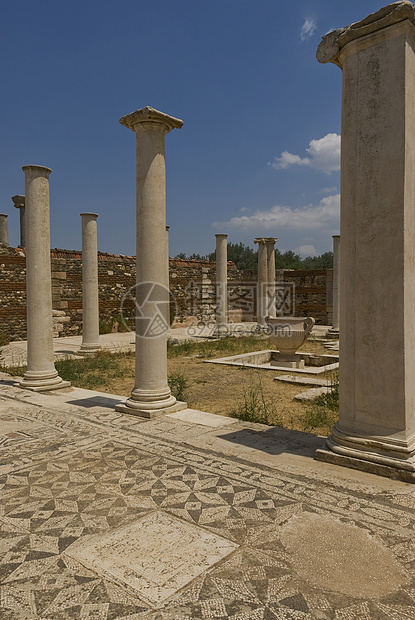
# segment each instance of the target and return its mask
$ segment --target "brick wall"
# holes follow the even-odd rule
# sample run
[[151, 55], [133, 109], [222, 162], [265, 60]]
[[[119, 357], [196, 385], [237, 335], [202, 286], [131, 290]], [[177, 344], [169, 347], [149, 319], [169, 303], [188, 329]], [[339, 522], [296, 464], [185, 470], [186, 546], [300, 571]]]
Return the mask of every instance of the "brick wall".
[[[172, 308], [178, 320], [188, 316], [195, 316], [206, 323], [215, 319], [216, 295], [215, 291], [216, 267], [215, 262], [192, 260], [170, 259], [170, 283]], [[54, 325], [55, 335], [79, 335], [82, 329], [82, 271], [81, 252], [55, 249], [51, 251], [52, 287], [52, 303], [54, 311]], [[26, 262], [24, 249], [0, 247], [0, 332], [6, 332], [12, 340], [24, 339], [26, 335]], [[98, 255], [98, 269], [100, 320], [106, 323], [117, 321], [122, 306], [127, 316], [134, 314], [133, 297], [127, 293], [135, 283], [135, 257], [100, 253]], [[319, 323], [331, 324], [332, 310], [332, 270], [299, 271], [281, 270], [276, 274], [283, 291], [289, 291], [295, 304], [295, 315], [314, 316]], [[255, 291], [257, 276], [255, 271], [239, 271], [233, 263], [228, 263], [228, 307], [245, 321], [256, 320], [256, 295]], [[291, 313], [287, 304], [285, 313]]]

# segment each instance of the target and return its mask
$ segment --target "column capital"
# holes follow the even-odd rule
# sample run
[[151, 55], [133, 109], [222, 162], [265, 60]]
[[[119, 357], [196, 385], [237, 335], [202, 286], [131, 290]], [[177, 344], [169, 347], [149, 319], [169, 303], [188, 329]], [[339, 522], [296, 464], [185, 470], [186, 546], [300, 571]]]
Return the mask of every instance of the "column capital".
[[222, 233], [215, 234], [215, 237], [222, 237], [227, 238], [228, 236], [228, 234], [223, 233]]
[[156, 110], [151, 107], [147, 106], [122, 117], [119, 122], [136, 133], [141, 125], [148, 123], [156, 123], [164, 126], [165, 132], [167, 133], [176, 128], [180, 129], [183, 125], [183, 121]]
[[85, 213], [80, 213], [80, 215], [81, 217], [86, 216], [94, 217], [97, 218], [98, 216], [98, 214], [90, 212], [83, 212]]
[[27, 172], [31, 171], [36, 172], [40, 175], [42, 175], [46, 177], [50, 176], [48, 175], [53, 171], [49, 168], [44, 166], [38, 165], [26, 165], [22, 167], [23, 172]]
[[260, 238], [256, 238], [254, 239], [254, 243], [259, 244], [263, 244], [276, 243], [278, 240], [278, 238], [270, 237], [264, 237]]
[[340, 234], [336, 235], [332, 235], [332, 238], [335, 239], [340, 238]]
[[25, 206], [25, 196], [23, 195], [16, 195], [11, 197], [14, 204], [15, 208], [24, 208]]
[[350, 42], [405, 20], [409, 20], [415, 28], [415, 7], [413, 3], [408, 0], [402, 0], [388, 5], [376, 12], [371, 14], [361, 21], [352, 24], [346, 27], [337, 29], [324, 36], [317, 50], [316, 57], [319, 62], [324, 64], [330, 62], [335, 64], [341, 68], [340, 53], [344, 46]]

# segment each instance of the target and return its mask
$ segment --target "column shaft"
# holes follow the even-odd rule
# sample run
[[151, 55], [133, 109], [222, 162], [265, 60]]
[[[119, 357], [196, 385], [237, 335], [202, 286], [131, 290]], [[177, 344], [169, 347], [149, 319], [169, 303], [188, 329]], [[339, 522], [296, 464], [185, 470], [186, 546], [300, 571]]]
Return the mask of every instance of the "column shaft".
[[27, 231], [26, 258], [27, 320], [27, 370], [20, 385], [34, 390], [47, 390], [60, 388], [70, 385], [59, 377], [54, 365], [52, 314], [51, 269], [49, 215], [49, 179], [50, 169], [42, 166], [24, 166], [25, 178], [26, 212]]
[[276, 280], [275, 259], [275, 242], [279, 239], [275, 238], [268, 238], [266, 242], [267, 252], [268, 285], [268, 301], [267, 316], [276, 317], [276, 288], [275, 284]]
[[258, 270], [257, 293], [257, 323], [261, 326], [265, 326], [265, 318], [267, 315], [267, 297], [266, 293], [268, 277], [267, 247], [265, 239], [259, 238], [255, 239], [255, 243], [258, 243]]
[[20, 247], [26, 247], [26, 243], [25, 220], [25, 195], [16, 195], [12, 197], [15, 208], [19, 209], [20, 215]]
[[221, 330], [226, 332], [228, 320], [227, 280], [227, 234], [216, 234], [216, 316], [216, 323], [219, 334]]
[[340, 301], [340, 403], [339, 422], [334, 426], [328, 445], [337, 462], [392, 477], [415, 482], [415, 262], [414, 258], [415, 236], [415, 79], [415, 6], [409, 2], [399, 2], [385, 7], [365, 20], [327, 35], [320, 46], [317, 57], [322, 62], [332, 61], [343, 69], [341, 198]]
[[340, 235], [334, 235], [333, 238], [333, 313], [332, 326], [333, 330], [339, 330], [340, 299], [340, 281], [339, 283], [340, 275]]
[[9, 245], [8, 224], [7, 218], [7, 214], [0, 214], [0, 243], [6, 246], [7, 248]]
[[85, 355], [92, 355], [102, 348], [99, 343], [99, 310], [98, 287], [98, 263], [97, 240], [97, 219], [98, 215], [93, 213], [82, 213], [82, 256], [83, 310], [83, 325], [82, 342], [79, 353]]

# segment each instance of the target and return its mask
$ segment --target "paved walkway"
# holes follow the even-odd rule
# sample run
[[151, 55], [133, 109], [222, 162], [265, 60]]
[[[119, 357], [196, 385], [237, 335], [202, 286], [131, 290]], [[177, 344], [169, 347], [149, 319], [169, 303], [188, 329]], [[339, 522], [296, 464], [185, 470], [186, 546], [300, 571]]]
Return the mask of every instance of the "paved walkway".
[[6, 619], [176, 620], [193, 619], [272, 620], [413, 620], [415, 616], [415, 487], [409, 484], [314, 461], [313, 452], [324, 443], [323, 438], [188, 410], [148, 421], [113, 411], [122, 397], [73, 388], [47, 394], [35, 393], [14, 387], [12, 377], [0, 373], [0, 417], [1, 561], [0, 617]]

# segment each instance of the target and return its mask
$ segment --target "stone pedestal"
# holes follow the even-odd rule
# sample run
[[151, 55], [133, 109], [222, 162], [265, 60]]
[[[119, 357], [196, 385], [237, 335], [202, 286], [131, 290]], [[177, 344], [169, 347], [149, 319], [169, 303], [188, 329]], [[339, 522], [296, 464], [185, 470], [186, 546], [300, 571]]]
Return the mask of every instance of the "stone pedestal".
[[7, 214], [0, 214], [0, 243], [7, 247], [9, 246], [8, 224], [7, 220], [8, 216]]
[[117, 406], [116, 410], [144, 417], [152, 417], [186, 407], [186, 403], [177, 403], [170, 390], [167, 380], [167, 335], [169, 327], [166, 317], [169, 304], [168, 273], [168, 263], [166, 251], [166, 195], [165, 172], [165, 135], [173, 129], [182, 127], [183, 122], [147, 106], [121, 118], [120, 123], [136, 133], [137, 190], [137, 263], [136, 296], [136, 347], [135, 386], [130, 397], [124, 405]]
[[83, 320], [82, 343], [78, 353], [82, 355], [92, 356], [102, 348], [99, 342], [99, 311], [98, 288], [98, 264], [97, 241], [97, 219], [98, 215], [94, 213], [82, 213], [82, 273], [83, 295], [82, 305], [83, 309]]
[[220, 335], [221, 331], [226, 333], [228, 320], [227, 287], [227, 234], [216, 234], [216, 318], [216, 328], [219, 335]]
[[26, 244], [25, 219], [25, 195], [16, 195], [12, 197], [15, 208], [19, 209], [20, 213], [20, 246], [25, 248]]
[[328, 450], [316, 452], [316, 458], [415, 483], [415, 200], [415, 6], [405, 1], [389, 5], [362, 21], [325, 35], [316, 55], [320, 62], [332, 62], [343, 69], [341, 184], [340, 334], [340, 407], [339, 420], [327, 442]]
[[339, 323], [340, 301], [340, 235], [333, 235], [333, 301], [332, 305], [333, 309], [332, 314], [333, 315], [332, 322], [332, 328], [327, 331], [326, 337], [339, 339]]
[[19, 386], [36, 391], [40, 391], [58, 389], [69, 386], [69, 382], [63, 380], [59, 377], [54, 365], [51, 276], [49, 207], [49, 179], [50, 169], [42, 166], [29, 165], [22, 168], [25, 174], [26, 218], [26, 279], [27, 301], [27, 370]]

